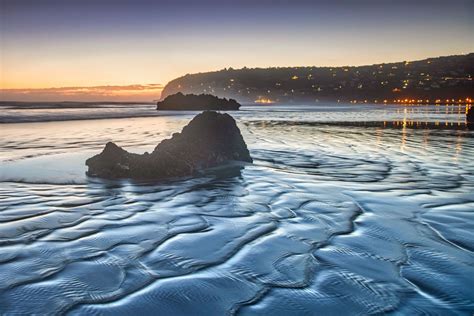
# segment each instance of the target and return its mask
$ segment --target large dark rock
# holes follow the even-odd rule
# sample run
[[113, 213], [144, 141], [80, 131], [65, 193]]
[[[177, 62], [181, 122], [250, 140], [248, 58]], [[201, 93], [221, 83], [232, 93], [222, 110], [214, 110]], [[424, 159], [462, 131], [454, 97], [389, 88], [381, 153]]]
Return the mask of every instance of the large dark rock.
[[164, 100], [157, 103], [157, 110], [224, 110], [238, 110], [241, 105], [237, 101], [233, 99], [219, 98], [215, 96], [208, 94], [199, 94], [201, 95], [189, 94], [185, 95], [180, 92], [169, 96], [167, 96]]
[[466, 114], [466, 118], [467, 126], [469, 129], [473, 129], [474, 131], [474, 107], [470, 106]]
[[474, 124], [474, 107], [470, 107], [467, 112], [466, 115], [466, 120], [468, 124], [471, 123], [469, 124]]
[[230, 115], [207, 111], [196, 116], [183, 128], [182, 132], [173, 134], [172, 138], [164, 140], [158, 144], [151, 154], [146, 153], [142, 155], [130, 153], [111, 142], [107, 143], [102, 153], [90, 158], [85, 162], [88, 167], [87, 175], [96, 177], [111, 178], [157, 179], [192, 175], [203, 169], [220, 165], [230, 161], [237, 161], [252, 162], [249, 152], [235, 121]]

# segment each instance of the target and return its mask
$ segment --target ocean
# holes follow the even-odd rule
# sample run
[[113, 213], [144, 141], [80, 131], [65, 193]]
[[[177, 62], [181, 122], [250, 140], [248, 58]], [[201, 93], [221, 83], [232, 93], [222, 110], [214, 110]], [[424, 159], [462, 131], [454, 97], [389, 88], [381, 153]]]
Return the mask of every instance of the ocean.
[[197, 113], [189, 112], [156, 112], [153, 105], [105, 106], [84, 110], [57, 108], [2, 109], [0, 116], [0, 313], [7, 314], [134, 315], [288, 315], [417, 314], [472, 315], [474, 308], [474, 140], [474, 130], [468, 130], [464, 119], [465, 105], [430, 105], [416, 106], [333, 104], [315, 105], [243, 106], [241, 111], [229, 112], [237, 121], [255, 163], [210, 170], [194, 177], [153, 182], [113, 181], [86, 177], [85, 160], [101, 151], [106, 142], [112, 141], [132, 152], [150, 152], [162, 140], [179, 131]]

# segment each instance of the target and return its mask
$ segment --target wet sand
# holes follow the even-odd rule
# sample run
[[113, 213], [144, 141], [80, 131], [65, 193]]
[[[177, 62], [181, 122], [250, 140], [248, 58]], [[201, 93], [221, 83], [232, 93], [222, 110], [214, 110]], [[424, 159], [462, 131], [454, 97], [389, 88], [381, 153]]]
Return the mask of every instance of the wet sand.
[[[474, 162], [474, 132], [466, 129], [412, 128], [406, 122], [426, 120], [431, 124], [462, 124], [460, 115], [429, 108], [427, 112], [412, 113], [402, 109], [347, 113], [343, 111], [295, 111], [284, 107], [276, 110], [241, 111], [235, 115], [255, 162], [230, 170], [215, 170], [198, 177], [153, 183], [136, 183], [129, 181], [105, 181], [85, 177], [84, 159], [100, 150], [109, 139], [135, 152], [151, 151], [157, 143], [185, 125], [191, 114], [143, 118], [92, 120], [88, 121], [3, 124], [0, 150], [0, 301], [1, 311], [7, 314], [39, 313], [98, 314], [222, 315], [227, 313], [243, 315], [362, 314], [471, 314], [474, 309], [474, 295], [470, 288], [474, 281]], [[381, 125], [367, 126], [358, 122], [406, 121], [400, 128]]]

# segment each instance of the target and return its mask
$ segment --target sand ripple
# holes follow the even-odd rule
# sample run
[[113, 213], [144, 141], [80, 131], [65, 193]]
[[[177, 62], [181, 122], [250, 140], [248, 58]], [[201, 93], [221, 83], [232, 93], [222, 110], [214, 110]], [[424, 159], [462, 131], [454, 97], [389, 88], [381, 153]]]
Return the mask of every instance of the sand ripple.
[[[236, 171], [217, 170], [198, 178], [155, 184], [139, 184], [81, 179], [72, 184], [67, 175], [47, 183], [38, 174], [33, 182], [21, 177], [15, 181], [10, 173], [0, 188], [0, 311], [5, 314], [56, 314], [129, 315], [133, 314], [168, 315], [212, 315], [235, 314], [249, 315], [380, 314], [471, 314], [474, 309], [474, 293], [471, 289], [474, 281], [474, 163], [474, 140], [472, 132], [460, 130], [404, 130], [341, 126], [272, 124], [249, 120], [241, 124], [256, 162]], [[11, 164], [31, 162], [22, 153], [38, 153], [53, 160], [64, 148], [59, 144], [50, 155], [18, 145], [20, 149], [7, 155]], [[141, 119], [131, 129], [139, 140], [157, 126], [139, 126], [151, 119]], [[100, 137], [88, 140], [92, 149], [105, 138], [109, 127], [104, 126]], [[131, 145], [146, 146], [142, 141]], [[180, 125], [173, 121], [168, 126]]]

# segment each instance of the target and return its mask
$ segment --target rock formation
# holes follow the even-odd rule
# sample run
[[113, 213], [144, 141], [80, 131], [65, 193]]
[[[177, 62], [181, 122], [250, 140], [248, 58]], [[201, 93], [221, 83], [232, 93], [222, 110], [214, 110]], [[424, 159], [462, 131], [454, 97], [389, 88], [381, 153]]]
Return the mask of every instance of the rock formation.
[[164, 100], [157, 103], [157, 110], [225, 110], [238, 110], [241, 105], [233, 99], [218, 98], [218, 97], [208, 94], [199, 94], [201, 95], [189, 94], [185, 95], [180, 92], [177, 93], [169, 96], [164, 99]]
[[466, 121], [469, 123], [474, 123], [474, 107], [470, 107], [467, 112], [466, 115]]
[[230, 161], [237, 161], [252, 162], [248, 149], [234, 119], [229, 115], [206, 110], [192, 119], [189, 124], [185, 126], [181, 132], [173, 134], [171, 138], [164, 140], [158, 144], [152, 153], [146, 153], [142, 155], [130, 153], [113, 143], [109, 142], [101, 153], [87, 160], [88, 171], [86, 175], [112, 179], [122, 178], [145, 179], [159, 179], [192, 175], [201, 170], [224, 164]]
[[466, 120], [467, 124], [470, 129], [474, 129], [474, 107], [470, 107], [467, 112], [466, 115]]

